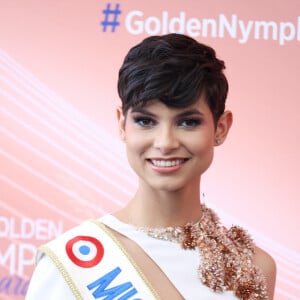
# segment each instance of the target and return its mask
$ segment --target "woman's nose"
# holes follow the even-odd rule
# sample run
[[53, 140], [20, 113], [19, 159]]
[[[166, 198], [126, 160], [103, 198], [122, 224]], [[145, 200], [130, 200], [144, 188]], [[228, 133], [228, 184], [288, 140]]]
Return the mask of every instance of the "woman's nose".
[[176, 132], [176, 130], [168, 126], [164, 126], [160, 128], [159, 127], [155, 134], [154, 141], [154, 147], [159, 150], [164, 154], [171, 152], [179, 147], [179, 141]]

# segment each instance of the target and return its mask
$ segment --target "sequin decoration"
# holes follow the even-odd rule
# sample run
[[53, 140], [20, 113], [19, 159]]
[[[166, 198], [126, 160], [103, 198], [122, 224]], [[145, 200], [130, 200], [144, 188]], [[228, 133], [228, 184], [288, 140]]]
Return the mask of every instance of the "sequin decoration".
[[194, 224], [189, 223], [183, 226], [160, 228], [153, 228], [141, 227], [137, 229], [144, 232], [154, 238], [180, 243], [183, 249], [194, 249], [198, 248], [201, 256], [201, 262], [198, 271], [198, 275], [201, 281], [215, 292], [233, 291], [236, 296], [243, 300], [268, 300], [265, 278], [259, 268], [253, 264], [254, 244], [251, 238], [245, 230], [237, 226], [233, 226], [228, 229], [221, 225], [217, 216], [212, 210], [204, 205], [202, 205], [202, 215], [200, 220]]

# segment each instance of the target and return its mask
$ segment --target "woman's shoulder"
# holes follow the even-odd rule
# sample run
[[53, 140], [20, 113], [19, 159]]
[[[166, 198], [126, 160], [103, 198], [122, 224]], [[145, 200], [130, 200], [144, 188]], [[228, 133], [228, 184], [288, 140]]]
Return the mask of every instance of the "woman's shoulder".
[[255, 249], [253, 257], [254, 263], [259, 266], [262, 270], [264, 270], [268, 272], [276, 272], [276, 265], [275, 261], [271, 255], [261, 248], [256, 246]]
[[267, 284], [267, 288], [270, 300], [271, 299], [273, 299], [275, 286], [276, 276], [276, 263], [272, 256], [264, 250], [261, 248], [256, 246], [255, 249], [253, 257], [253, 263], [260, 268], [263, 274], [266, 279]]

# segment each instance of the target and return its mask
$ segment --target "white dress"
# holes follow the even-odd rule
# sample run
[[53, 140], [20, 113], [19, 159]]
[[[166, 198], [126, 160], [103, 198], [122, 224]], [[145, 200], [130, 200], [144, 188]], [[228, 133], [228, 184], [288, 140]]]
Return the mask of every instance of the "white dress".
[[[198, 250], [183, 250], [179, 244], [173, 242], [160, 240], [149, 237], [146, 233], [136, 230], [136, 228], [120, 221], [112, 215], [107, 215], [99, 219], [102, 223], [134, 241], [144, 250], [161, 269], [185, 299], [190, 300], [237, 300], [238, 298], [230, 291], [219, 293], [214, 292], [203, 284], [197, 276], [197, 269], [201, 260]], [[39, 262], [32, 277], [30, 285], [25, 299], [28, 300], [71, 300], [75, 299], [67, 284], [60, 273], [55, 266], [51, 259], [47, 256], [44, 256]]]

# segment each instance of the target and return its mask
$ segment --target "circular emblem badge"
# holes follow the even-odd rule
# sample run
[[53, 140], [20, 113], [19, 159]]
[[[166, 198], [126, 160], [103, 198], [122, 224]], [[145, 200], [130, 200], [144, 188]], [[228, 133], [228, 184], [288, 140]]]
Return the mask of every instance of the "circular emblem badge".
[[71, 261], [77, 265], [84, 268], [90, 268], [98, 264], [102, 260], [104, 253], [104, 248], [101, 242], [94, 237], [86, 236], [76, 236], [67, 242], [66, 247], [66, 252]]

